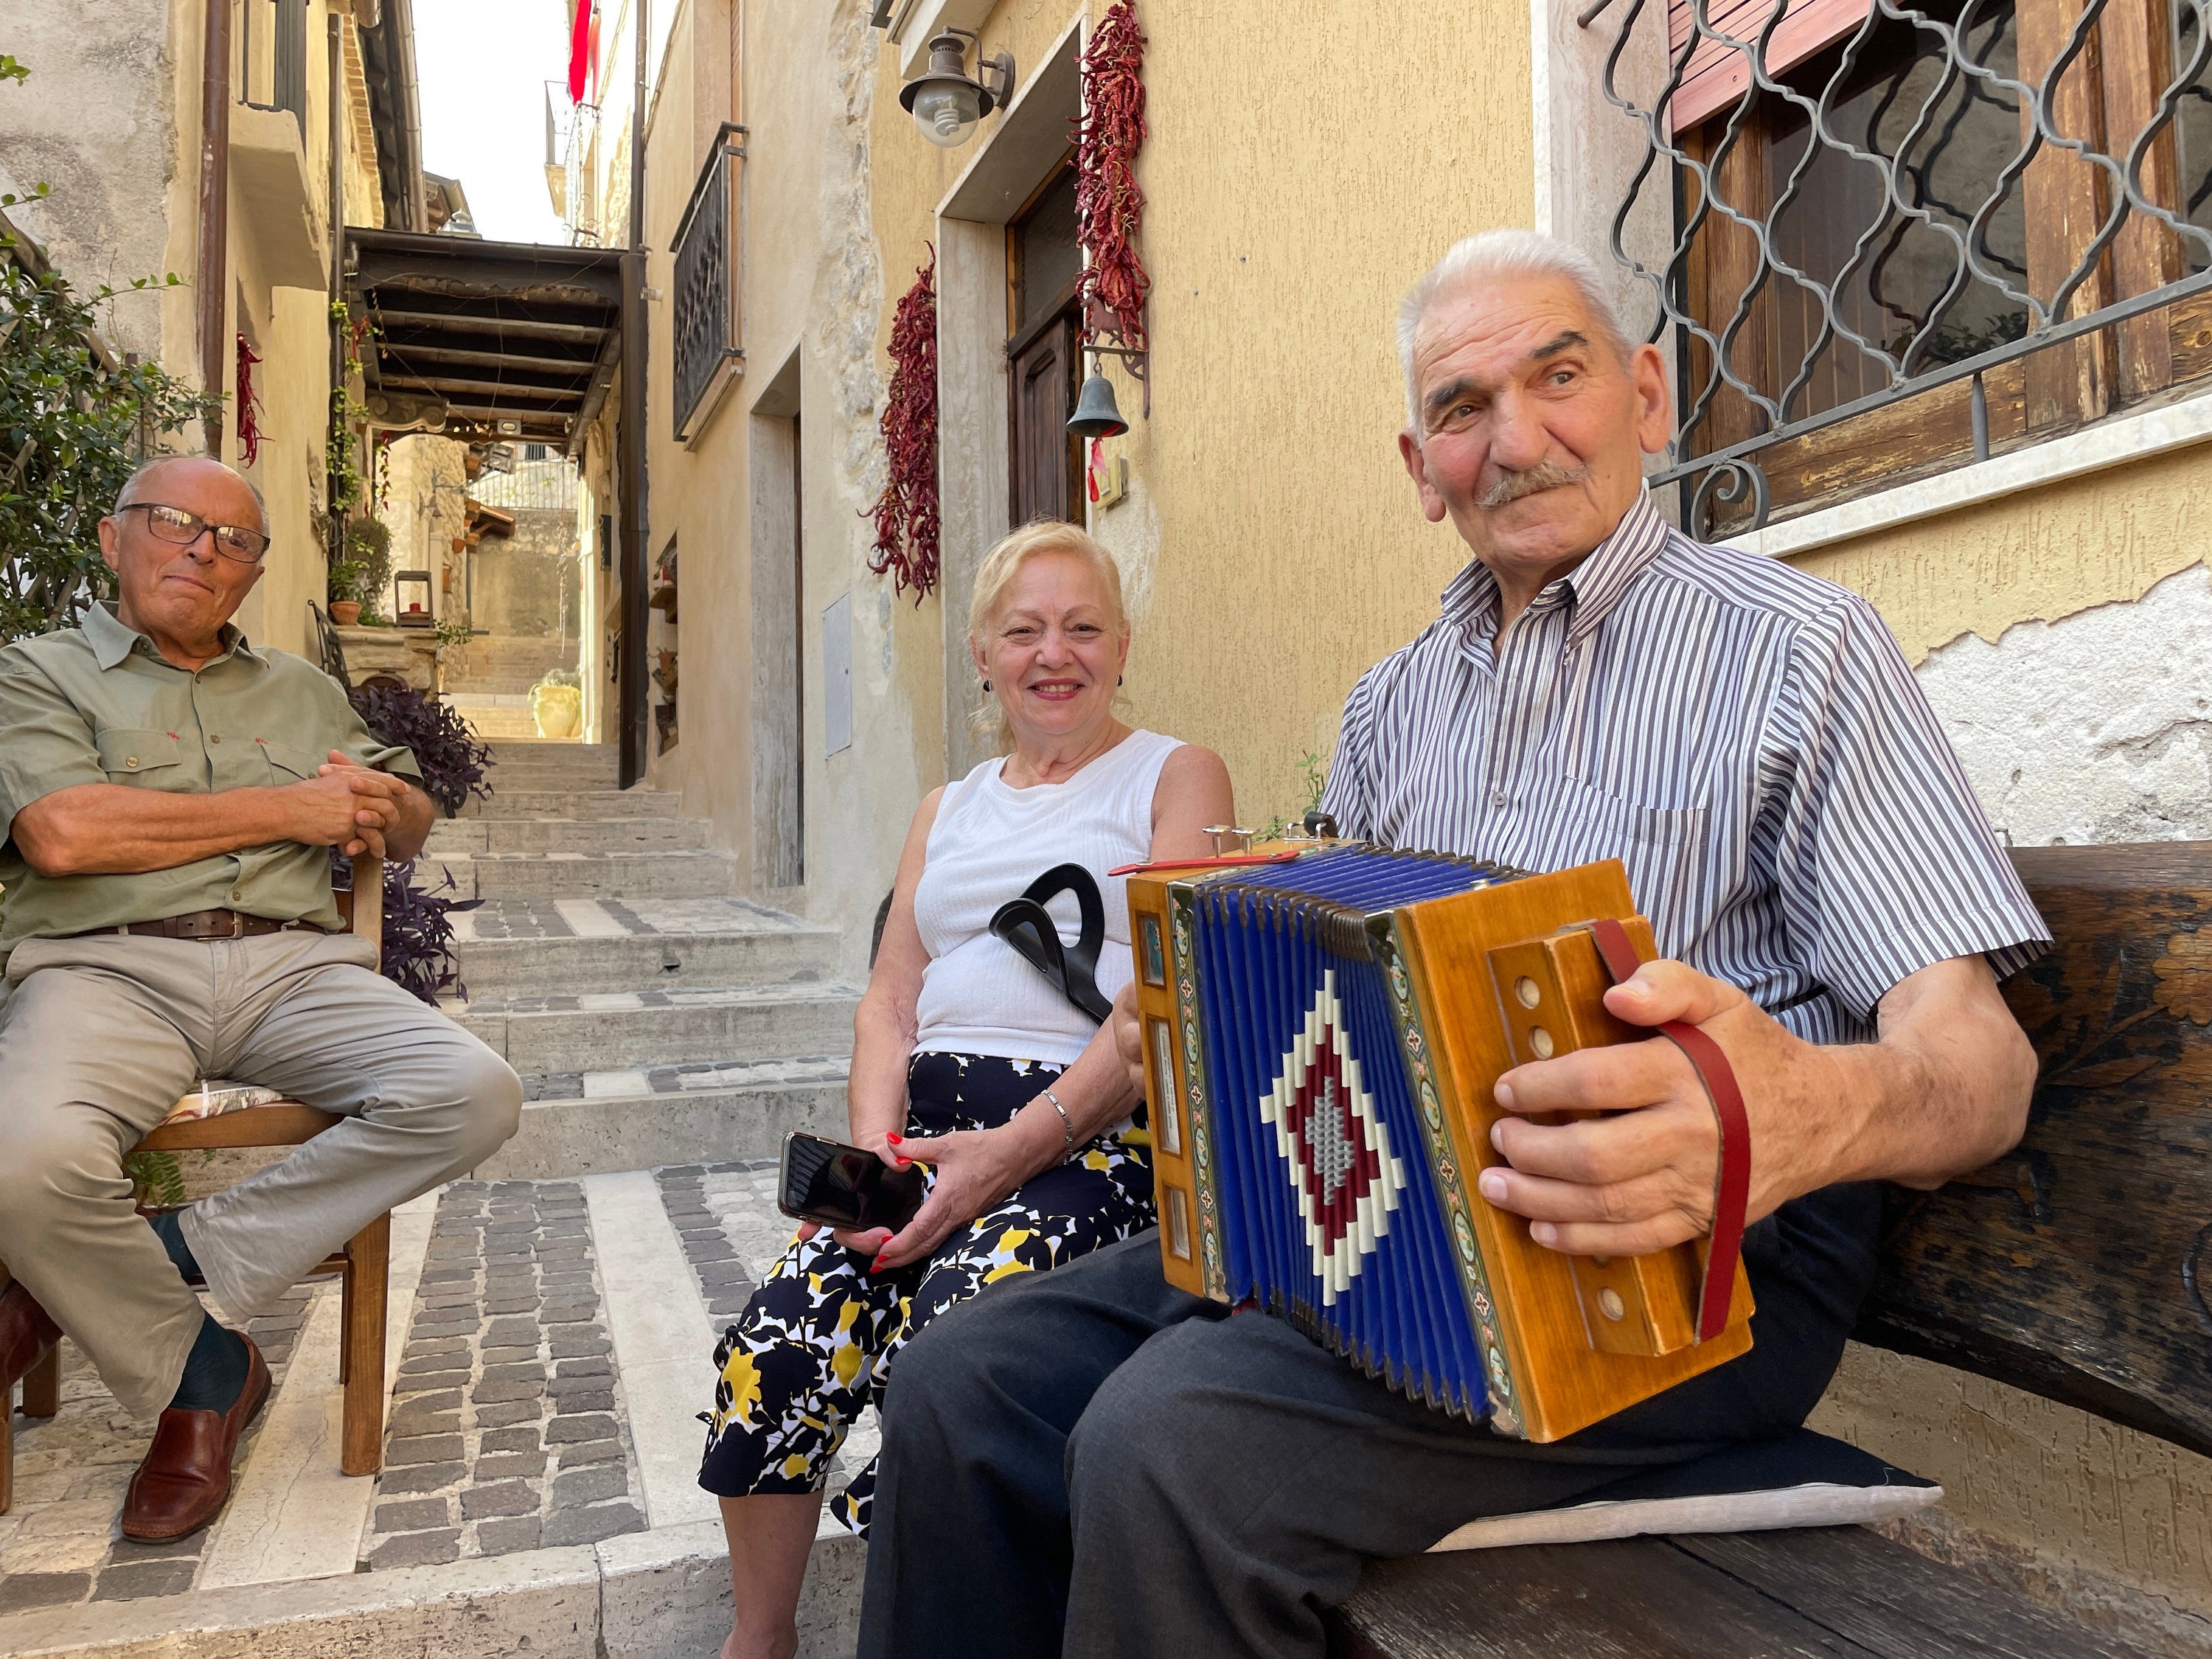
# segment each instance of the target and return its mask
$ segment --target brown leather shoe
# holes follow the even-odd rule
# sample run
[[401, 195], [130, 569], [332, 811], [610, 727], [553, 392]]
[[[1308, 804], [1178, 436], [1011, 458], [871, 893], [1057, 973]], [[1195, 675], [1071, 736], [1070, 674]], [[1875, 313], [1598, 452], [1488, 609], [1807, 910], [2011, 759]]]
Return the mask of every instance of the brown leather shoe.
[[240, 1437], [265, 1402], [270, 1386], [270, 1374], [258, 1346], [240, 1332], [248, 1351], [248, 1373], [240, 1394], [227, 1413], [170, 1407], [161, 1414], [149, 1449], [130, 1483], [119, 1523], [125, 1538], [156, 1544], [182, 1538], [209, 1524], [222, 1510], [231, 1492], [233, 1460]]
[[9, 1398], [8, 1391], [61, 1339], [61, 1331], [44, 1309], [19, 1281], [9, 1281], [0, 1291], [0, 1403]]

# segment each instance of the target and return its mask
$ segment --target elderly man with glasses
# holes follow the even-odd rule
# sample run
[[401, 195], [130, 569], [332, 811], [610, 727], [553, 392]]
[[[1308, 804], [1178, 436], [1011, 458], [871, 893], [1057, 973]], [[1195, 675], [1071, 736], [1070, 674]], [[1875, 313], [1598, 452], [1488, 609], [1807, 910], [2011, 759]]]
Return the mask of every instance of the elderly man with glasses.
[[[229, 620], [259, 579], [269, 536], [259, 496], [235, 471], [212, 459], [168, 457], [140, 468], [99, 530], [118, 598], [88, 608], [77, 626], [0, 648], [0, 948], [9, 994], [0, 1008], [0, 1253], [15, 1278], [0, 1295], [0, 1396], [64, 1333], [75, 1340], [123, 1405], [157, 1425], [121, 1514], [124, 1536], [149, 1544], [182, 1537], [212, 1521], [228, 1495], [237, 1439], [270, 1391], [269, 1370], [250, 1339], [204, 1313], [191, 1286], [204, 1282], [221, 1311], [242, 1324], [377, 1214], [473, 1167], [514, 1133], [521, 1087], [506, 1062], [439, 1013], [374, 973], [373, 945], [341, 930], [330, 884], [331, 849], [406, 859], [421, 848], [434, 817], [412, 756], [372, 736], [337, 683], [301, 658], [251, 646]], [[263, 1085], [347, 1120], [242, 1183], [149, 1224], [137, 1213], [121, 1160], [202, 1076]]]

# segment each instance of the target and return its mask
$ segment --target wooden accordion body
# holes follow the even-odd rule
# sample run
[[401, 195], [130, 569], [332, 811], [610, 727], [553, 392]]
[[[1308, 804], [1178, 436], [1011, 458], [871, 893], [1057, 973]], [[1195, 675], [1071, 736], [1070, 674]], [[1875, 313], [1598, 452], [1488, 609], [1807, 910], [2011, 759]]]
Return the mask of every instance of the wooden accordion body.
[[1651, 1036], [1611, 1017], [1600, 1000], [1610, 981], [1583, 922], [1615, 916], [1647, 957], [1653, 942], [1617, 860], [1543, 875], [1341, 842], [1302, 842], [1289, 862], [1223, 868], [1158, 867], [1128, 880], [1164, 1263], [1171, 1284], [1232, 1305], [1253, 1300], [1401, 1393], [1517, 1438], [1555, 1441], [1748, 1350], [1751, 1295], [1739, 1263], [1727, 1328], [1712, 1340], [1695, 1340], [1700, 1244], [1639, 1257], [1568, 1257], [1534, 1244], [1526, 1221], [1482, 1200], [1474, 1177], [1493, 1163], [1494, 1082], [1514, 1066], [1600, 1044]]

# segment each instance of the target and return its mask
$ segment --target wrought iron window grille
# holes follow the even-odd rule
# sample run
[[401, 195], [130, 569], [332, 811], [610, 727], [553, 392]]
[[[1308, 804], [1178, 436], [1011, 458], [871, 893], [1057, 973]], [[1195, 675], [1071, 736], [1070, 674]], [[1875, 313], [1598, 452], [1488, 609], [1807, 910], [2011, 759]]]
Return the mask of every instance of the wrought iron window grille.
[[[2004, 380], [2005, 441], [2036, 441], [2212, 369], [2212, 353], [2173, 349], [2172, 320], [2182, 314], [2211, 342], [2212, 184], [2212, 0], [1966, 0], [1931, 9], [1872, 0], [1858, 20], [1828, 0], [1595, 0], [1576, 20], [1586, 30], [1620, 7], [1604, 64], [1605, 99], [1642, 128], [1642, 157], [1610, 220], [1609, 249], [1656, 312], [1645, 339], [1672, 344], [1680, 422], [1653, 487], [1678, 486], [1682, 524], [1696, 537], [1759, 528], [1775, 507], [1777, 459], [1802, 459], [1889, 406], [1966, 383], [1962, 431], [1955, 391], [1923, 434], [1893, 418], [1887, 460], [1861, 465], [1854, 493], [1992, 453], [1990, 385]], [[1837, 499], [1797, 479], [1791, 506]]]
[[743, 362], [738, 261], [742, 252], [738, 163], [744, 158], [744, 126], [725, 121], [718, 130], [676, 232], [672, 276], [673, 433], [680, 443], [694, 438]]

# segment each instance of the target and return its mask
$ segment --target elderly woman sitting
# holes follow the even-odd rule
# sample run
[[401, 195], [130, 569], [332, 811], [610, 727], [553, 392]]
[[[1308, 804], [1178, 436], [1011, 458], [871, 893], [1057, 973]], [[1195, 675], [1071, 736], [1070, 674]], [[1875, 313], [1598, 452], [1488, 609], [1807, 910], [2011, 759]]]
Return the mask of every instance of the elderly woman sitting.
[[[1226, 769], [1214, 753], [1121, 724], [1111, 711], [1131, 642], [1113, 559], [1077, 526], [1038, 522], [1009, 535], [981, 562], [970, 608], [968, 641], [1004, 755], [924, 799], [906, 838], [879, 952], [857, 1016], [848, 1094], [850, 1139], [895, 1164], [924, 1163], [934, 1176], [922, 1208], [900, 1232], [830, 1235], [805, 1225], [716, 1350], [720, 1375], [700, 1483], [720, 1497], [737, 1601], [726, 1659], [782, 1659], [796, 1648], [795, 1608], [831, 1459], [864, 1407], [880, 1396], [897, 1352], [929, 1319], [1007, 1276], [1048, 1269], [1152, 1224], [1152, 1176], [1143, 1152], [1119, 1137], [1137, 1103], [1109, 1034], [989, 928], [994, 913], [1049, 868], [1071, 862], [1086, 868], [1104, 897], [1109, 933], [1097, 961], [1097, 990], [1109, 999], [1132, 977], [1123, 884], [1107, 872], [1129, 862], [1205, 854], [1203, 825], [1234, 817]], [[837, 1497], [838, 1519], [866, 1535], [873, 1464]], [[1073, 933], [1076, 901], [1063, 892], [1048, 908], [1064, 938]]]

